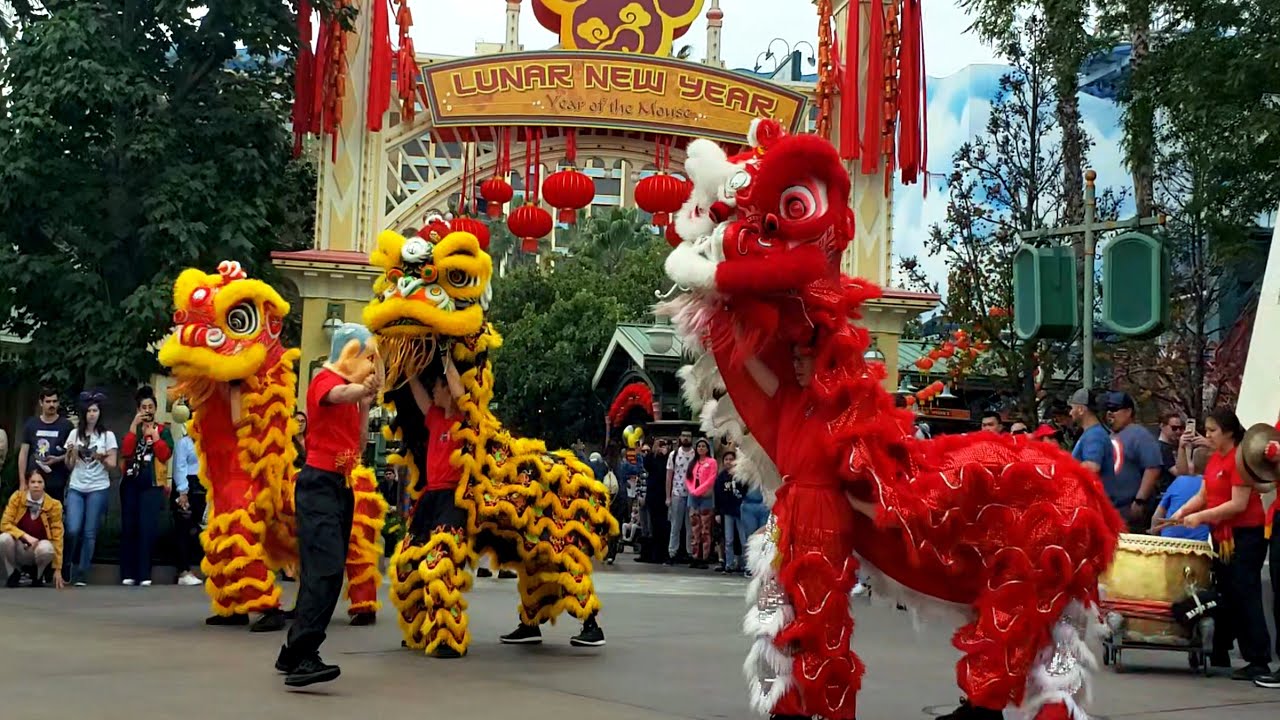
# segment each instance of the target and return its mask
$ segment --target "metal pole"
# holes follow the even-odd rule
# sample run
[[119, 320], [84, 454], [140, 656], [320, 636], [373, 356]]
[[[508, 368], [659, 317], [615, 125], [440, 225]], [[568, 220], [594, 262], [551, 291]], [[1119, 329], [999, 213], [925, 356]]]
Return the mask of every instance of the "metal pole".
[[1095, 292], [1095, 255], [1096, 251], [1093, 225], [1095, 221], [1096, 209], [1095, 184], [1096, 172], [1090, 169], [1085, 172], [1084, 225], [1084, 280], [1085, 286], [1083, 316], [1083, 387], [1092, 390], [1094, 383], [1094, 340], [1093, 331]]

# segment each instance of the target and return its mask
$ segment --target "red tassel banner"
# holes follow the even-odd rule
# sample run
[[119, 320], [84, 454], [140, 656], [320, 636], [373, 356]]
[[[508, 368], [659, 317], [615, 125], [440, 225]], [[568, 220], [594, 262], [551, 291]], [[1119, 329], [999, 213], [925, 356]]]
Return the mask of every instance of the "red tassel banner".
[[637, 408], [641, 409], [647, 418], [653, 418], [653, 396], [652, 389], [644, 382], [635, 382], [627, 385], [622, 388], [611, 404], [607, 417], [608, 422], [614, 427], [621, 427], [624, 423], [631, 410]]
[[411, 122], [416, 115], [415, 93], [418, 74], [414, 45], [410, 33], [412, 18], [408, 0], [400, 0], [396, 16], [399, 33], [398, 51], [396, 57], [396, 93], [401, 105], [401, 122]]
[[382, 130], [384, 117], [390, 106], [393, 54], [390, 43], [389, 14], [386, 0], [372, 0], [371, 6], [370, 67], [367, 92], [366, 125], [369, 132], [378, 132]]
[[293, 154], [296, 158], [301, 155], [304, 136], [311, 131], [313, 122], [311, 114], [313, 106], [315, 59], [312, 47], [312, 10], [309, 0], [299, 0], [298, 6], [297, 25], [299, 46], [295, 67], [294, 96], [292, 110], [292, 130], [294, 138]]
[[870, 16], [867, 73], [866, 77], [865, 112], [861, 146], [861, 173], [866, 174], [874, 174], [881, 168], [881, 138], [884, 127], [883, 108], [885, 86], [884, 63], [884, 9], [882, 0], [870, 0], [869, 8]]
[[851, 4], [848, 12], [845, 43], [844, 76], [840, 93], [841, 97], [840, 118], [841, 122], [840, 135], [841, 140], [840, 149], [841, 157], [846, 160], [858, 159], [860, 146], [858, 133], [859, 97], [858, 59], [860, 39], [860, 12], [857, 4]]

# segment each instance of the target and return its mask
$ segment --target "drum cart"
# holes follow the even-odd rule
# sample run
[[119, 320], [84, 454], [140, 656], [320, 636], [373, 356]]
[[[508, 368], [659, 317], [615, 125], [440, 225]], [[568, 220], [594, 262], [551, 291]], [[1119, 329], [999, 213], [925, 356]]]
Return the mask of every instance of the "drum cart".
[[1193, 595], [1197, 591], [1211, 587], [1211, 565], [1215, 555], [1211, 543], [1144, 535], [1121, 535], [1114, 562], [1100, 582], [1106, 631], [1103, 640], [1103, 663], [1119, 672], [1124, 671], [1123, 654], [1125, 650], [1186, 652], [1190, 669], [1208, 676], [1214, 635], [1214, 619], [1206, 611], [1189, 630], [1174, 619], [1172, 604]]

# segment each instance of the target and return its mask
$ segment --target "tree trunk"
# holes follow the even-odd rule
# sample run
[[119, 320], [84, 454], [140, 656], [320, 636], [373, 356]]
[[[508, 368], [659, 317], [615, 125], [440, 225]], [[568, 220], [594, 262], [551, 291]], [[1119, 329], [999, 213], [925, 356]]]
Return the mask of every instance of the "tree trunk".
[[1130, 0], [1129, 17], [1132, 46], [1130, 60], [1130, 96], [1127, 108], [1127, 134], [1128, 164], [1133, 177], [1136, 207], [1139, 217], [1148, 217], [1154, 214], [1154, 161], [1153, 157], [1155, 114], [1150, 85], [1152, 81], [1145, 71], [1144, 62], [1149, 53], [1152, 7], [1151, 0]]

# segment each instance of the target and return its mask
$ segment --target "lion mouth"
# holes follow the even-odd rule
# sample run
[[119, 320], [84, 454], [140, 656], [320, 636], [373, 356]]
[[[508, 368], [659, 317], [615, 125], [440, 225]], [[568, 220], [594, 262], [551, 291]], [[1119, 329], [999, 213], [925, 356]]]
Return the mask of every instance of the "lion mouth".
[[426, 327], [425, 324], [415, 319], [407, 317], [402, 317], [389, 323], [384, 327]]

